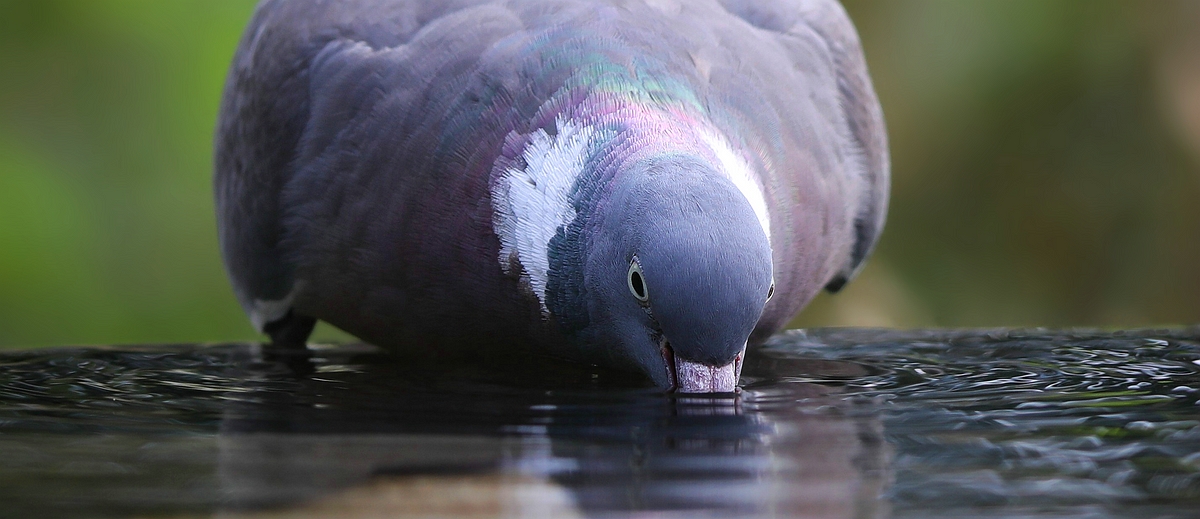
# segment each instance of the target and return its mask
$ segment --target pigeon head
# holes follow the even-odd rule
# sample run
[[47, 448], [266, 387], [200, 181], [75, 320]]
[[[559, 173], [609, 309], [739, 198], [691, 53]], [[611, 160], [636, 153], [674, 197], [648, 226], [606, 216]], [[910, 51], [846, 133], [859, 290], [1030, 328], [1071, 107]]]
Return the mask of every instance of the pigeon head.
[[645, 161], [617, 176], [605, 203], [597, 205], [599, 223], [591, 238], [584, 275], [591, 323], [601, 329], [599, 347], [652, 378], [658, 385], [684, 392], [731, 392], [736, 385], [748, 337], [754, 329], [773, 290], [771, 250], [767, 234], [748, 201], [739, 188], [704, 160], [676, 155]]

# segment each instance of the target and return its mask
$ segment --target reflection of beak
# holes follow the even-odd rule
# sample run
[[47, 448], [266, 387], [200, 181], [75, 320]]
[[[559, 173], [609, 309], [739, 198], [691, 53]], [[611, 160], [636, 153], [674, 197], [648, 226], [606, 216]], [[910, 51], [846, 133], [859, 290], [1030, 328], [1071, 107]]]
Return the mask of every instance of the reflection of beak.
[[660, 348], [668, 374], [668, 379], [671, 390], [682, 393], [718, 393], [735, 391], [740, 375], [746, 348], [745, 344], [734, 360], [724, 366], [713, 366], [684, 359], [676, 356], [667, 339], [663, 338], [660, 343]]

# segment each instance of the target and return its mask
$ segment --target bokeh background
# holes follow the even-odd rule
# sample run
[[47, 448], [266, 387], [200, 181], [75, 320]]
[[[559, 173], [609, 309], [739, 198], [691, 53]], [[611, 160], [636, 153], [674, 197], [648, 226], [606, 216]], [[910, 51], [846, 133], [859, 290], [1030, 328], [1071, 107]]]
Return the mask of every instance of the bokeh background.
[[[1133, 327], [1196, 323], [1200, 312], [1200, 1], [1058, 1], [866, 0], [846, 4], [859, 29], [891, 134], [894, 184], [889, 222], [877, 252], [859, 279], [837, 296], [820, 296], [795, 325]], [[235, 302], [218, 257], [211, 197], [211, 135], [224, 75], [253, 0], [0, 0], [0, 347], [98, 343], [225, 341], [257, 338]], [[326, 326], [319, 338], [342, 337]]]

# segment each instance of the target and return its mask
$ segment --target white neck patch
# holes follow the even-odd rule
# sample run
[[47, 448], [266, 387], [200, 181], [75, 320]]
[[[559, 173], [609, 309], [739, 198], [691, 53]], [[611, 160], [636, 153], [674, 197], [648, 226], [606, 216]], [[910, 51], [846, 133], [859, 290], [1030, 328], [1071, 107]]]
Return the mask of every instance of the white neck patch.
[[[493, 208], [493, 228], [501, 244], [498, 259], [505, 274], [518, 274], [540, 301], [544, 316], [549, 313], [546, 303], [549, 272], [549, 243], [560, 229], [575, 219], [576, 213], [570, 197], [572, 188], [583, 172], [591, 145], [598, 133], [593, 127], [560, 117], [555, 122], [557, 133], [552, 136], [541, 128], [532, 134], [522, 154], [523, 165], [506, 166], [499, 173], [491, 193]], [[713, 155], [721, 173], [729, 179], [748, 201], [769, 241], [771, 236], [769, 214], [762, 186], [749, 163], [716, 131], [702, 127], [694, 132]]]
[[758, 181], [751, 166], [739, 154], [735, 152], [726, 140], [716, 132], [704, 129], [696, 132], [714, 154], [721, 172], [733, 183], [746, 199], [755, 213], [764, 232], [769, 242], [771, 237], [770, 226], [770, 218], [762, 187]]
[[546, 302], [546, 290], [550, 268], [548, 255], [549, 243], [561, 227], [570, 223], [577, 215], [570, 199], [571, 188], [582, 173], [592, 139], [596, 132], [592, 127], [577, 125], [560, 117], [556, 122], [557, 133], [553, 137], [541, 129], [531, 135], [530, 141], [523, 152], [524, 169], [510, 167], [501, 172], [492, 193], [494, 231], [502, 243], [498, 260], [505, 272], [510, 274], [514, 265], [519, 265], [521, 278], [528, 280], [528, 284], [541, 303], [543, 313], [548, 313]]

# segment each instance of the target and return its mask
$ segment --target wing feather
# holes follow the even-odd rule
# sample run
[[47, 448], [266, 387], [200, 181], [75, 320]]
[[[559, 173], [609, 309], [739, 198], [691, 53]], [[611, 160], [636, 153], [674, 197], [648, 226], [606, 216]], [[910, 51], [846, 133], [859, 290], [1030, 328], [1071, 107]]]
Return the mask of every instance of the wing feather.
[[303, 153], [320, 147], [334, 136], [313, 131], [312, 116], [330, 117], [330, 111], [367, 107], [370, 91], [322, 88], [327, 85], [371, 87], [363, 73], [380, 54], [373, 50], [398, 48], [419, 35], [422, 28], [450, 13], [481, 3], [477, 0], [407, 1], [367, 0], [311, 1], [266, 0], [259, 5], [242, 39], [230, 69], [219, 114], [215, 139], [214, 190], [222, 254], [240, 303], [258, 328], [287, 315], [296, 292], [295, 266], [287, 249], [287, 222], [281, 202], [287, 186], [304, 167]]
[[[881, 108], [872, 86], [858, 35], [844, 8], [835, 0], [721, 0], [724, 7], [753, 25], [782, 35], [803, 37], [815, 33], [824, 42], [836, 76], [841, 121], [843, 173], [848, 176], [854, 192], [850, 194], [857, 208], [854, 217], [854, 236], [844, 264], [825, 287], [834, 293], [856, 275], [877, 242], [885, 222], [890, 184], [890, 163], [885, 125]], [[808, 55], [795, 55], [792, 59], [800, 61], [812, 58]]]

